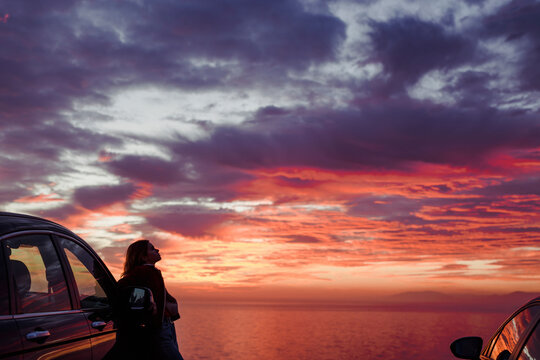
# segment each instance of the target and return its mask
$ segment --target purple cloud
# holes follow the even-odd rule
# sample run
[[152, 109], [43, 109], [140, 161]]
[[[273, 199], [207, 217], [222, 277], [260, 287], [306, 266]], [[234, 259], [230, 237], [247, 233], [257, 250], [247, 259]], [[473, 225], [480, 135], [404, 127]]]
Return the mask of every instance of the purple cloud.
[[[73, 109], [73, 101], [107, 104], [110, 90], [134, 86], [157, 85], [189, 89], [222, 86], [233, 70], [228, 66], [211, 66], [200, 64], [199, 59], [240, 61], [234, 69], [250, 72], [251, 76], [272, 71], [277, 74], [289, 68], [301, 69], [313, 63], [334, 59], [338, 47], [345, 37], [345, 23], [328, 13], [318, 14], [307, 12], [297, 0], [262, 1], [246, 1], [213, 0], [206, 2], [193, 1], [173, 2], [121, 2], [95, 1], [90, 4], [80, 1], [51, 1], [47, 7], [23, 1], [6, 4], [3, 10], [10, 15], [9, 21], [2, 25], [0, 65], [0, 93], [0, 123], [20, 123], [29, 124], [57, 118], [61, 111]], [[255, 65], [256, 71], [247, 70]], [[94, 22], [98, 17], [103, 22]]]
[[104, 147], [114, 145], [119, 145], [123, 142], [119, 139], [109, 135], [96, 133], [91, 130], [82, 129], [74, 126], [66, 121], [57, 121], [33, 125], [29, 127], [14, 125], [9, 125], [5, 126], [4, 130], [0, 135], [0, 140], [9, 152], [21, 154], [25, 153], [32, 156], [36, 156], [46, 160], [57, 161], [64, 150], [68, 150], [79, 151], [85, 153], [96, 153]]
[[540, 146], [540, 128], [534, 116], [497, 110], [490, 108], [462, 109], [409, 100], [388, 101], [384, 104], [365, 105], [359, 110], [334, 111], [297, 109], [283, 114], [269, 116], [261, 112], [254, 121], [241, 127], [217, 126], [210, 137], [194, 141], [180, 138], [171, 148], [175, 153], [192, 161], [245, 169], [257, 169], [267, 167], [296, 166], [311, 166], [320, 168], [357, 170], [364, 169], [406, 169], [412, 163], [417, 161], [439, 164], [468, 165], [482, 168], [488, 166], [486, 158], [494, 152], [506, 149], [522, 149]]
[[520, 73], [520, 78], [523, 89], [528, 90], [540, 90], [540, 68], [537, 66], [540, 61], [540, 52], [537, 50], [540, 45], [540, 23], [538, 20], [540, 16], [540, 4], [533, 0], [514, 0], [500, 7], [496, 13], [484, 19], [480, 33], [481, 35], [489, 37], [503, 37], [507, 42], [519, 44], [520, 51], [515, 55], [521, 58], [519, 63]]
[[155, 157], [145, 156], [128, 155], [117, 159], [116, 159], [106, 163], [106, 167], [115, 174], [132, 180], [158, 184], [166, 184], [173, 183], [182, 179], [181, 169], [178, 168], [176, 163]]
[[50, 219], [60, 220], [64, 220], [71, 216], [76, 214], [80, 212], [80, 209], [78, 209], [72, 204], [67, 204], [62, 206], [50, 209], [42, 210], [37, 211], [36, 215], [42, 217]]
[[373, 59], [382, 63], [386, 74], [391, 76], [391, 82], [397, 87], [414, 83], [419, 77], [428, 71], [435, 69], [446, 70], [467, 62], [474, 60], [476, 49], [476, 43], [460, 34], [451, 33], [445, 30], [441, 25], [410, 17], [394, 18], [387, 22], [370, 21], [371, 29], [370, 36], [373, 48]]
[[235, 218], [234, 213], [223, 210], [212, 210], [207, 208], [196, 206], [176, 206], [159, 209], [159, 212], [150, 214], [146, 217], [149, 224], [160, 229], [181, 234], [185, 236], [194, 237], [201, 237], [207, 235], [211, 235], [214, 229], [221, 224]]
[[219, 59], [238, 59], [245, 62], [282, 66], [302, 67], [311, 63], [333, 59], [339, 43], [345, 38], [345, 23], [330, 14], [315, 14], [307, 12], [297, 0], [281, 0], [269, 2], [264, 0], [213, 0], [204, 2], [194, 1], [185, 1], [178, 3], [154, 3], [145, 9], [148, 21], [133, 28], [133, 36], [147, 43], [153, 43], [157, 46], [166, 45], [172, 47], [167, 53], [184, 54], [200, 57]]
[[104, 206], [110, 205], [117, 202], [122, 202], [128, 200], [131, 195], [136, 191], [136, 187], [130, 183], [125, 184], [104, 186], [89, 186], [76, 189], [73, 195], [75, 202], [90, 210], [95, 210]]

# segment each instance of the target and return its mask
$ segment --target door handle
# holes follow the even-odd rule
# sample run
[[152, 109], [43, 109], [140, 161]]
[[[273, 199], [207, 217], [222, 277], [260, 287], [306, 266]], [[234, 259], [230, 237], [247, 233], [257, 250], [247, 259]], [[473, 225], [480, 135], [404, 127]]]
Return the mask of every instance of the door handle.
[[37, 331], [31, 332], [26, 334], [26, 339], [32, 341], [40, 341], [44, 340], [48, 337], [50, 336], [50, 332], [47, 330], [39, 330]]
[[91, 327], [99, 330], [103, 330], [103, 329], [107, 324], [106, 322], [102, 321], [94, 321], [93, 323], [92, 321]]

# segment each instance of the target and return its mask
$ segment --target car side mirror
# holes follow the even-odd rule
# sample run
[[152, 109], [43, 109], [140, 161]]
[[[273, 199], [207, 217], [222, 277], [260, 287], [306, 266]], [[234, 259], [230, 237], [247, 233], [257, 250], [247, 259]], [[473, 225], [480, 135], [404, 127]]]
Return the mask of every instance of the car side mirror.
[[120, 311], [120, 321], [123, 325], [121, 326], [136, 327], [145, 327], [150, 323], [153, 312], [155, 312], [155, 304], [152, 292], [149, 288], [137, 286], [129, 286], [124, 288], [121, 290]]
[[455, 357], [463, 359], [477, 360], [480, 356], [482, 350], [483, 342], [482, 338], [478, 337], [464, 337], [454, 341], [450, 346], [451, 351]]
[[151, 308], [153, 301], [153, 296], [152, 292], [149, 288], [143, 287], [127, 287], [127, 297], [128, 303], [127, 305], [129, 310], [135, 312], [143, 312], [151, 310]]

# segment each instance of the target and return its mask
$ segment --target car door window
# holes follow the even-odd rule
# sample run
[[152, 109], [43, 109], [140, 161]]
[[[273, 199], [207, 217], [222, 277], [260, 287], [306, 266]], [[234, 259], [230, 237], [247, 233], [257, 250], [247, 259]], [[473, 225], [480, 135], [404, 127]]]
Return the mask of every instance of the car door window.
[[105, 278], [106, 274], [99, 262], [87, 251], [83, 247], [71, 240], [64, 238], [59, 238], [59, 242], [60, 246], [64, 251], [70, 265], [76, 284], [81, 304], [81, 308], [85, 309], [102, 308], [106, 308], [110, 306], [110, 302], [104, 289], [107, 283]]
[[540, 324], [537, 324], [535, 328], [529, 338], [526, 342], [524, 347], [518, 359], [519, 360], [536, 360], [540, 359]]
[[8, 262], [13, 280], [17, 313], [29, 313], [58, 311], [72, 309], [63, 271], [57, 253], [49, 236], [42, 234], [28, 235], [6, 240], [6, 250], [8, 254]]
[[511, 319], [504, 327], [493, 346], [490, 356], [491, 359], [498, 359], [499, 355], [509, 354], [511, 353], [525, 331], [535, 316], [540, 310], [540, 306], [533, 306], [523, 310]]

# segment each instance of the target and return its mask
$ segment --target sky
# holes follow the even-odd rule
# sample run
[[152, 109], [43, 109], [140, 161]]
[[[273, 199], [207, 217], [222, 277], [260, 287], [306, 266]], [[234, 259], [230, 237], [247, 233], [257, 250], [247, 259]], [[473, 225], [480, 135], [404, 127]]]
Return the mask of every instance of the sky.
[[116, 277], [120, 276], [126, 248], [134, 239], [149, 238], [162, 252], [161, 268], [169, 286], [188, 296], [213, 296], [350, 299], [415, 291], [485, 293], [540, 292], [540, 2], [532, 1], [274, 0], [92, 0], [0, 1], [0, 208], [4, 211], [33, 214], [59, 222], [77, 233], [95, 248]]

